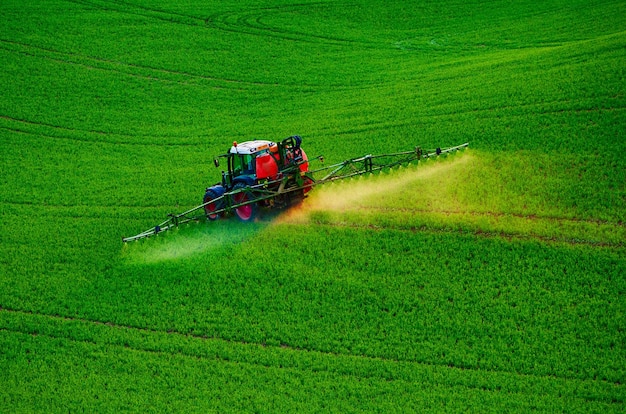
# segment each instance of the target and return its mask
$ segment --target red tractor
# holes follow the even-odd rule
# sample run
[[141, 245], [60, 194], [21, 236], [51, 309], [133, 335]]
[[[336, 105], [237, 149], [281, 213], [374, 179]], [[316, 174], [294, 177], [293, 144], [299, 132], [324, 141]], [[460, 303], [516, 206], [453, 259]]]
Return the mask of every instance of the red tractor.
[[203, 200], [206, 215], [211, 221], [219, 218], [222, 213], [230, 207], [241, 221], [249, 221], [254, 219], [259, 206], [270, 207], [285, 207], [302, 200], [314, 184], [313, 176], [308, 172], [309, 165], [307, 155], [301, 147], [302, 139], [296, 135], [287, 138], [277, 143], [265, 140], [248, 141], [239, 144], [235, 142], [228, 152], [214, 160], [215, 166], [220, 167], [219, 158], [226, 158], [227, 170], [222, 172], [222, 182], [207, 188]]

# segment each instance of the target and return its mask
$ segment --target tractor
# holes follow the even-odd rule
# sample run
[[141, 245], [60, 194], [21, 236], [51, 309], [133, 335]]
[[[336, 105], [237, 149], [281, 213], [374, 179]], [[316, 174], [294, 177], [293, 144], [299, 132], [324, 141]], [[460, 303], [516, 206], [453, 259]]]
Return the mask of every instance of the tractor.
[[[246, 222], [254, 219], [259, 207], [286, 207], [303, 200], [314, 184], [314, 180], [309, 171], [309, 164], [307, 156], [301, 146], [302, 138], [295, 134], [277, 143], [266, 140], [257, 140], [240, 143], [235, 142], [227, 153], [214, 159], [215, 166], [219, 168], [221, 158], [225, 158], [227, 169], [223, 170], [221, 182], [205, 189], [203, 201], [206, 216], [210, 221], [219, 218], [227, 205], [232, 206], [232, 210], [239, 220]], [[268, 194], [274, 195], [268, 198]]]
[[407, 151], [375, 155], [366, 155], [346, 160], [342, 162], [310, 170], [308, 163], [318, 161], [323, 164], [324, 158], [320, 156], [310, 159], [301, 147], [302, 137], [295, 135], [276, 143], [268, 140], [255, 140], [233, 145], [226, 153], [214, 159], [215, 166], [220, 167], [220, 159], [225, 158], [227, 168], [222, 171], [221, 182], [205, 189], [203, 203], [180, 214], [171, 213], [165, 221], [134, 236], [121, 238], [124, 242], [133, 241], [153, 236], [177, 227], [182, 224], [206, 219], [215, 220], [224, 214], [233, 213], [242, 221], [247, 222], [253, 221], [260, 207], [278, 208], [285, 207], [301, 202], [314, 186], [377, 172], [388, 171], [394, 168], [461, 150], [468, 147], [468, 143], [442, 149], [424, 150], [420, 147]]

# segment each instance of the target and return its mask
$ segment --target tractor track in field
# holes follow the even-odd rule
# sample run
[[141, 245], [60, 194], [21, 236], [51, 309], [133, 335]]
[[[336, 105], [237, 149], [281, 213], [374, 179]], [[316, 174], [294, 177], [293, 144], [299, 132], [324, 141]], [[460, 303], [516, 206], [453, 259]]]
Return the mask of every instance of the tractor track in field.
[[18, 125], [14, 126], [4, 126], [0, 125], [0, 129], [19, 134], [32, 135], [57, 140], [66, 140], [75, 142], [94, 144], [126, 145], [131, 146], [154, 147], [194, 147], [206, 145], [201, 143], [185, 142], [181, 143], [169, 142], [141, 142], [125, 140], [105, 139], [92, 139], [81, 137], [66, 135], [57, 135], [36, 131], [28, 130], [27, 126], [37, 127], [41, 127], [64, 133], [73, 133], [83, 135], [94, 135], [98, 137], [106, 136], [113, 137], [136, 138], [161, 138], [165, 140], [178, 139], [183, 137], [170, 136], [164, 135], [130, 134], [92, 130], [86, 130], [24, 119], [16, 118], [6, 115], [0, 115], [0, 120], [5, 120]]
[[[207, 18], [207, 25], [221, 30], [244, 34], [247, 34], [293, 41], [308, 43], [322, 44], [332, 46], [346, 46], [369, 49], [378, 49], [382, 46], [373, 42], [357, 41], [344, 38], [309, 33], [270, 26], [263, 22], [263, 19], [273, 14], [282, 13], [292, 13], [306, 8], [324, 6], [330, 5], [324, 2], [315, 2], [317, 3], [295, 4], [291, 4], [280, 6], [254, 9], [243, 12], [240, 10], [227, 12], [223, 12], [212, 15]], [[390, 48], [387, 44], [384, 48]]]
[[[621, 249], [625, 248], [625, 243], [604, 240], [600, 238], [590, 240], [566, 235], [562, 237], [542, 235], [536, 232], [490, 230], [478, 229], [452, 222], [448, 225], [424, 224], [390, 224], [362, 223], [345, 221], [329, 222], [306, 218], [304, 222], [311, 222], [319, 226], [374, 231], [395, 231], [417, 233], [463, 235], [487, 238], [499, 238], [508, 240], [529, 241], [533, 240], [549, 244], [563, 244], [575, 246], [580, 245], [600, 248]], [[579, 223], [594, 226], [604, 226], [621, 231], [626, 227], [625, 223], [594, 219], [588, 219], [548, 216], [542, 216], [492, 212], [437, 210], [402, 208], [368, 207], [357, 207], [350, 210], [355, 211], [400, 212], [423, 215], [458, 216], [468, 215], [474, 217], [502, 218], [500, 219], [512, 218], [530, 221], [544, 221], [556, 224], [570, 224], [575, 225]], [[43, 205], [39, 203], [28, 201], [13, 201], [5, 200], [1, 204], [16, 206], [37, 207], [40, 215], [46, 215], [46, 208], [54, 209], [59, 212], [48, 215], [54, 217], [80, 217], [88, 219], [98, 219], [103, 217], [101, 212], [92, 212], [93, 208], [104, 209], [132, 209], [133, 211], [162, 210], [162, 206], [155, 205], [149, 206], [123, 205]], [[303, 224], [299, 218], [293, 219], [289, 217], [289, 211], [285, 211], [284, 217], [278, 216], [277, 221], [280, 225], [292, 225], [297, 226]], [[115, 219], [128, 216], [117, 212], [107, 218]], [[260, 219], [271, 223], [272, 219]], [[203, 225], [211, 225], [210, 222]]]
[[[509, 217], [532, 221], [539, 221], [543, 220], [558, 223], [584, 223], [592, 225], [604, 225], [619, 228], [626, 228], [626, 223], [609, 221], [600, 219], [592, 219], [552, 216], [544, 216], [532, 214], [528, 215], [517, 213], [509, 213], [484, 211], [433, 209], [423, 209], [404, 207], [390, 207], [359, 206], [350, 208], [351, 211], [403, 212], [408, 213], [429, 214], [446, 215], [444, 216], [467, 215], [477, 217], [486, 217], [505, 218]], [[164, 209], [165, 207], [161, 205], [125, 205], [117, 203], [109, 205], [98, 205], [86, 204], [78, 205], [74, 203], [70, 204], [48, 204], [42, 205], [41, 203], [32, 201], [19, 201], [1, 200], [0, 204], [7, 204], [25, 206], [31, 206], [39, 208], [44, 207], [67, 209], [73, 209], [82, 208], [86, 209], [97, 208], [107, 208], [136, 209], [140, 210], [149, 209]], [[299, 221], [292, 222], [288, 217], [284, 220], [280, 220], [281, 223], [290, 224], [299, 224]], [[303, 209], [310, 212], [321, 211], [316, 209], [307, 210], [306, 204]], [[173, 208], [191, 208], [194, 206], [176, 206]], [[290, 209], [283, 212], [288, 216]]]
[[[83, 205], [53, 205], [22, 201], [10, 201], [2, 200], [0, 205], [25, 208], [31, 208], [35, 209], [38, 205], [38, 217], [55, 218], [79, 219], [87, 221], [99, 220], [114, 222], [121, 219], [135, 219], [139, 220], [141, 217], [139, 212], [144, 213], [151, 210], [160, 212], [163, 210], [156, 207], [145, 207], [114, 205], [93, 205], [89, 206]], [[163, 221], [162, 217], [166, 214], [155, 214], [155, 221]], [[18, 215], [18, 213], [5, 211], [4, 214], [9, 215]], [[124, 210], [132, 210], [132, 212], [124, 214]], [[117, 213], [110, 213], [114, 211]], [[29, 244], [25, 242], [22, 244]]]
[[[463, 372], [476, 372], [530, 379], [555, 380], [575, 382], [581, 385], [590, 383], [601, 384], [609, 388], [622, 385], [621, 383], [603, 379], [583, 379], [571, 376], [548, 374], [538, 374], [508, 371], [503, 369], [486, 369], [473, 366], [459, 366], [449, 363], [436, 363], [425, 361], [419, 361], [324, 351], [295, 347], [285, 344], [274, 345], [178, 332], [174, 330], [161, 330], [96, 320], [8, 308], [0, 305], [0, 313], [37, 318], [55, 323], [71, 323], [96, 326], [123, 332], [132, 332], [147, 335], [154, 335], [199, 341], [208, 341], [220, 344], [230, 344], [261, 349], [271, 349], [318, 355], [322, 357], [355, 359], [374, 363], [397, 364], [456, 370]], [[96, 335], [88, 333], [82, 338], [77, 338], [67, 332], [44, 332], [36, 327], [29, 329], [23, 326], [13, 327], [0, 325], [0, 332], [3, 331], [36, 337], [41, 336], [53, 339], [59, 339], [96, 346], [116, 346], [132, 351], [158, 355], [178, 355], [189, 358], [211, 360], [235, 364], [245, 364], [267, 368], [294, 370], [309, 370], [297, 364], [284, 364], [281, 360], [274, 364], [260, 358], [250, 358], [246, 360], [239, 360], [231, 354], [226, 355], [218, 350], [210, 350], [205, 354], [194, 353], [184, 349], [186, 345], [180, 345], [174, 349], [159, 349], [155, 346], [142, 346], [134, 341], [123, 338], [117, 338], [113, 335], [99, 341]], [[401, 374], [359, 374], [351, 370], [333, 369], [327, 366], [322, 368], [318, 367], [311, 372], [326, 372], [358, 378], [380, 379], [388, 381], [399, 381], [416, 382], [416, 378], [409, 378]], [[450, 384], [432, 380], [441, 385], [492, 392], [501, 390], [497, 383], [491, 388], [484, 385], [469, 385], [460, 381]], [[588, 401], [597, 399], [573, 394], [573, 398]], [[553, 394], [543, 389], [532, 394], [548, 396]], [[614, 404], [620, 404], [624, 402], [614, 397], [610, 402]], [[511, 394], [522, 394], [521, 390], [505, 391]]]
[[531, 241], [533, 240], [550, 244], [565, 244], [573, 246], [582, 245], [601, 248], [622, 249], [624, 246], [624, 242], [612, 242], [597, 240], [588, 240], [576, 238], [544, 236], [539, 234], [518, 232], [493, 231], [474, 229], [452, 228], [441, 226], [425, 225], [384, 225], [352, 223], [345, 222], [329, 223], [314, 222], [317, 225], [326, 227], [349, 228], [360, 230], [366, 229], [372, 231], [401, 231], [415, 233], [442, 234], [467, 235], [491, 239], [499, 238], [511, 241]]
[[[83, 209], [87, 210], [95, 208], [108, 209], [118, 209], [122, 210], [131, 209], [135, 209], [143, 212], [143, 211], [152, 209], [157, 210], [162, 210], [165, 208], [160, 205], [136, 205], [115, 203], [107, 205], [103, 204], [96, 205], [92, 204], [79, 204], [75, 203], [67, 204], [47, 204], [28, 200], [21, 201], [1, 200], [0, 204], [31, 207], [39, 209], [45, 208], [62, 209], [74, 209], [78, 210]], [[184, 208], [190, 208], [194, 206], [185, 206]], [[175, 208], [182, 208], [179, 206], [175, 206]]]
[[[175, 356], [197, 360], [210, 360], [225, 364], [254, 366], [269, 369], [274, 369], [300, 371], [308, 371], [307, 367], [285, 364], [273, 364], [262, 361], [242, 361], [230, 356], [217, 356], [201, 355], [190, 352], [153, 349], [118, 343], [109, 344], [106, 345], [123, 348], [128, 351], [158, 356], [166, 355]], [[437, 368], [445, 368], [464, 371], [469, 369], [456, 367], [449, 364], [436, 364], [400, 361], [343, 354], [337, 354], [312, 350], [297, 349], [281, 345], [281, 348], [296, 351], [314, 353], [325, 356], [344, 358], [350, 358], [369, 359], [373, 361], [392, 364], [416, 364], [422, 366]], [[404, 378], [400, 375], [390, 375], [360, 374], [340, 369], [316, 368], [309, 372], [316, 374], [321, 372], [359, 379], [369, 379], [391, 381], [401, 381], [411, 383], [419, 380]], [[129, 330], [133, 329], [158, 334], [176, 335], [181, 337], [207, 341], [222, 341], [226, 343], [236, 343], [243, 346], [266, 347], [267, 345], [243, 342], [230, 341], [219, 338], [207, 338], [187, 335], [174, 332], [164, 332], [145, 330], [139, 328], [123, 327], [106, 323], [100, 323], [115, 328]], [[102, 344], [90, 339], [79, 339], [58, 335], [36, 333], [0, 328], [0, 332], [8, 332], [36, 337], [41, 336], [53, 339], [61, 339], [76, 343], [87, 344], [93, 346], [101, 346]], [[458, 387], [470, 390], [478, 390], [484, 392], [503, 392], [497, 384], [491, 388], [481, 385], [470, 385], [459, 382], [450, 384], [434, 380], [436, 384], [443, 386], [454, 388]], [[505, 371], [483, 370], [477, 369], [479, 371], [504, 375], [508, 374], [518, 378], [522, 376], [549, 379], [557, 379], [584, 383], [587, 381], [575, 378], [571, 379], [551, 376], [553, 375], [540, 376], [529, 374], [519, 374]], [[575, 395], [570, 398], [585, 401], [594, 401], [595, 399]], [[527, 395], [524, 391], [503, 391], [508, 394]], [[553, 395], [546, 391], [532, 395], [547, 396]], [[612, 399], [611, 404], [620, 404], [623, 402]]]
[[[185, 86], [208, 87], [216, 89], [222, 89], [242, 91], [248, 91], [248, 87], [277, 87], [312, 88], [316, 86], [277, 84], [279, 83], [248, 81], [216, 77], [142, 65], [89, 56], [72, 52], [64, 52], [50, 48], [46, 48], [12, 40], [0, 39], [0, 49], [25, 56], [47, 60], [58, 63], [79, 66], [91, 70], [99, 70], [157, 82], [173, 83]], [[139, 72], [144, 70], [146, 73]]]
[[[47, 48], [41, 48], [36, 46], [23, 43], [4, 40], [0, 40], [0, 42], [5, 43], [19, 44], [25, 48], [33, 49], [64, 56], [87, 60], [92, 63], [86, 63], [68, 58], [64, 58], [48, 56], [42, 53], [34, 53], [26, 51], [17, 51], [13, 49], [5, 47], [0, 47], [0, 49], [30, 57], [47, 60], [52, 62], [82, 67], [91, 70], [97, 70], [125, 75], [146, 80], [171, 83], [188, 86], [202, 86], [200, 84], [177, 80], [161, 78], [136, 72], [126, 71], [109, 67], [98, 66], [97, 63], [128, 67], [129, 68], [150, 70], [173, 75], [182, 75], [212, 81], [221, 80], [216, 78], [206, 77], [198, 75], [187, 74], [164, 69], [160, 69], [98, 58], [90, 57], [73, 53], [68, 53], [57, 51]], [[218, 89], [223, 89], [223, 87], [213, 85], [212, 87]]]
[[[577, 102], [569, 100], [556, 100], [548, 102], [525, 103], [513, 106], [502, 106], [487, 108], [470, 108], [453, 111], [444, 111], [437, 113], [421, 113], [419, 117], [421, 126], [438, 125], [443, 121], [447, 123], [462, 124], [468, 121], [464, 117], [478, 117], [482, 120], [495, 119], [501, 119], [504, 115], [509, 119], [524, 119], [530, 115], [575, 113], [582, 114], [621, 112], [626, 111], [626, 107], [605, 107], [583, 108], [576, 106]], [[368, 123], [362, 122], [362, 126], [354, 127], [348, 130], [338, 130], [331, 127], [320, 128], [316, 133], [323, 135], [341, 136], [386, 131], [390, 128], [415, 127], [415, 121], [373, 121]], [[524, 113], [514, 113], [525, 109]]]
[[[119, 0], [65, 0], [74, 3], [89, 6], [107, 11], [135, 15], [147, 18], [156, 19], [168, 23], [241, 34], [272, 38], [288, 41], [338, 46], [357, 46], [361, 48], [380, 48], [379, 44], [308, 33], [275, 27], [262, 23], [263, 18], [276, 13], [296, 12], [305, 8], [329, 6], [327, 2], [301, 3], [296, 3], [272, 7], [261, 7], [245, 11], [240, 10], [215, 13], [206, 16], [200, 16], [175, 12], [151, 7], [142, 6], [131, 2]], [[388, 49], [388, 45], [383, 45]]]
[[595, 219], [574, 218], [558, 216], [545, 216], [532, 214], [528, 215], [517, 213], [487, 212], [489, 211], [466, 211], [456, 210], [434, 209], [421, 209], [405, 207], [390, 207], [361, 206], [354, 208], [357, 210], [387, 211], [392, 212], [397, 211], [401, 212], [420, 213], [426, 214], [430, 213], [448, 215], [462, 215], [466, 214], [474, 216], [503, 217], [501, 218], [512, 217], [533, 221], [538, 220], [544, 220], [557, 222], [584, 223], [600, 225], [608, 225], [620, 227], [626, 227], [626, 223], [618, 222], [612, 222], [607, 220]]
[[[196, 143], [148, 143], [124, 141], [87, 139], [74, 137], [53, 135], [37, 132], [28, 131], [16, 128], [12, 128], [0, 126], [0, 130], [5, 130], [13, 133], [20, 134], [30, 135], [57, 140], [65, 140], [75, 142], [90, 144], [100, 144], [119, 145], [132, 146], [155, 147], [192, 147], [201, 146], [204, 144]], [[111, 135], [117, 135], [116, 133]]]
[[73, 52], [65, 52], [48, 47], [43, 47], [14, 40], [0, 39], [0, 50], [32, 58], [43, 59], [60, 64], [78, 66], [86, 69], [112, 73], [149, 81], [174, 84], [185, 86], [202, 88], [207, 87], [218, 90], [248, 92], [256, 88], [291, 88], [295, 91], [340, 90], [353, 90], [364, 89], [363, 85], [336, 85], [305, 83], [265, 82], [206, 75], [119, 61], [86, 55]]
[[[470, 224], [465, 226], [458, 222], [453, 222], [447, 225], [427, 223], [419, 224], [385, 224], [352, 222], [339, 218], [328, 221], [307, 217], [303, 220], [322, 226], [342, 228], [365, 229], [372, 231], [383, 231], [387, 230], [417, 233], [471, 235], [486, 238], [502, 238], [510, 241], [515, 240], [525, 241], [534, 240], [550, 244], [584, 245], [594, 247], [620, 249], [624, 247], [625, 243], [604, 240], [600, 238], [588, 240], [588, 239], [565, 235], [562, 237], [545, 235], [534, 231], [528, 231], [484, 230]], [[623, 231], [626, 226], [623, 222], [613, 222], [596, 219], [585, 219], [551, 216], [544, 216], [490, 212], [400, 208], [371, 207], [351, 207], [349, 211], [397, 212], [415, 214], [423, 216], [435, 215], [442, 216], [465, 216], [504, 219], [511, 218], [533, 222], [543, 221], [557, 225], [569, 224], [571, 225], [584, 224], [596, 227], [603, 226], [611, 228], [618, 232]], [[292, 219], [288, 217], [280, 222], [287, 225], [301, 225], [302, 219]], [[313, 208], [308, 213], [325, 211]]]
[[[0, 206], [6, 206], [4, 213], [7, 215], [17, 213], [6, 210], [10, 208], [31, 208], [37, 210], [37, 217], [72, 218], [77, 218], [89, 220], [109, 220], [113, 221], [121, 219], [145, 219], [146, 213], [153, 212], [155, 223], [163, 221], [168, 212], [174, 209], [181, 210], [186, 210], [195, 206], [194, 205], [181, 207], [177, 206], [166, 210], [163, 206], [153, 205], [142, 205], [120, 204], [120, 203], [108, 205], [102, 204], [79, 204], [75, 203], [61, 204], [51, 204], [24, 200], [20, 201], [12, 200], [0, 200]], [[202, 221], [201, 217], [198, 221]]]
[[184, 25], [194, 27], [205, 27], [204, 19], [196, 16], [149, 8], [128, 2], [111, 0], [65, 0], [68, 2], [108, 12], [116, 13], [139, 16], [145, 18], [160, 20], [166, 23]]

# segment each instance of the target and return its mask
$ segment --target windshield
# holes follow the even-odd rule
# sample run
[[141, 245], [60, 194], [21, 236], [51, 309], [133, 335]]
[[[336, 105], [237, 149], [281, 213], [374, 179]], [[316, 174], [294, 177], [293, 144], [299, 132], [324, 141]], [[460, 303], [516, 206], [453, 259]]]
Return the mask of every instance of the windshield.
[[234, 175], [236, 176], [244, 174], [253, 174], [255, 165], [254, 164], [254, 155], [246, 154], [233, 155], [232, 160], [233, 164], [232, 167]]

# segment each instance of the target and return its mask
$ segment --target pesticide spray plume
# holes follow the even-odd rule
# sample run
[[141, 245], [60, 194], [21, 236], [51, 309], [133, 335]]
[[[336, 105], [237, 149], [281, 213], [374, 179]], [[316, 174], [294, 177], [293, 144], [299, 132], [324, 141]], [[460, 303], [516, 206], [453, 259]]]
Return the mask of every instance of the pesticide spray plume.
[[[253, 223], [242, 223], [235, 219], [223, 219], [209, 224], [204, 222], [188, 224], [175, 231], [157, 235], [147, 241], [138, 241], [126, 244], [121, 256], [130, 263], [143, 264], [153, 264], [181, 260], [228, 246], [237, 245], [253, 237], [272, 224], [309, 224], [316, 212], [343, 212], [354, 211], [364, 208], [384, 208], [390, 203], [397, 204], [398, 198], [409, 198], [419, 196], [427, 209], [440, 210], [444, 195], [437, 196], [446, 184], [445, 181], [463, 171], [474, 158], [470, 153], [444, 160], [440, 159], [421, 161], [418, 166], [400, 167], [387, 172], [356, 177], [346, 181], [338, 181], [316, 188], [304, 202], [277, 215], [268, 213]], [[403, 204], [403, 208], [411, 208], [415, 206]], [[425, 191], [429, 188], [435, 190]]]
[[152, 264], [178, 260], [204, 253], [230, 245], [236, 245], [258, 233], [261, 229], [265, 227], [267, 223], [240, 223], [235, 220], [224, 220], [209, 224], [203, 222], [190, 224], [175, 231], [155, 236], [149, 240], [126, 244], [122, 254], [125, 259], [132, 263]]
[[[344, 212], [357, 210], [365, 206], [378, 206], [408, 191], [418, 191], [425, 186], [437, 186], [443, 177], [448, 177], [472, 161], [473, 155], [466, 153], [464, 155], [445, 160], [433, 160], [421, 161], [418, 166], [413, 166], [398, 168], [391, 171], [357, 178], [347, 181], [332, 183], [317, 189], [298, 207], [290, 209], [279, 217], [276, 223], [304, 223], [309, 222], [312, 213], [321, 212]], [[438, 201], [431, 198], [428, 203], [436, 210]]]
[[[234, 215], [244, 222], [256, 221], [259, 208], [277, 209], [298, 201], [314, 187], [352, 178], [352, 190], [342, 190], [341, 198], [320, 196], [312, 208], [322, 203], [326, 209], [345, 210], [351, 202], [364, 199], [379, 193], [386, 193], [405, 185], [407, 180], [385, 182], [378, 186], [378, 180], [374, 179], [366, 186], [354, 183], [354, 177], [374, 173], [420, 161], [424, 164], [433, 164], [432, 157], [438, 160], [468, 147], [469, 143], [426, 151], [417, 146], [412, 150], [385, 154], [369, 155], [353, 158], [331, 165], [326, 165], [314, 170], [309, 170], [309, 161], [322, 160], [322, 156], [310, 160], [300, 145], [302, 141], [300, 136], [295, 135], [282, 140], [278, 144], [263, 140], [250, 141], [233, 146], [224, 157], [228, 157], [228, 172], [224, 171], [222, 182], [206, 188], [202, 203], [181, 213], [170, 213], [165, 221], [133, 236], [122, 237], [122, 241], [126, 243], [152, 237], [177, 228], [182, 225], [208, 218], [214, 220], [226, 215]], [[257, 160], [248, 162], [245, 157]], [[238, 163], [245, 162], [245, 168]]]

